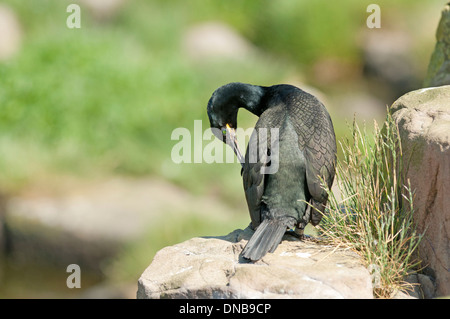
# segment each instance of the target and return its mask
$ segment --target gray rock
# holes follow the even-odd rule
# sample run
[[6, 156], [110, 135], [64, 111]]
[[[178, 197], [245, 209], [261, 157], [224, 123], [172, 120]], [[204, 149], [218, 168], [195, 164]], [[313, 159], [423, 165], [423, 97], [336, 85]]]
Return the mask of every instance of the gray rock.
[[450, 85], [450, 3], [443, 8], [441, 19], [436, 32], [436, 38], [437, 42], [429, 64], [427, 76], [424, 82], [424, 87], [429, 87], [446, 85]]
[[419, 299], [432, 299], [435, 295], [435, 286], [432, 280], [429, 276], [422, 274], [416, 273], [412, 273], [406, 277], [405, 281], [411, 285], [405, 288], [405, 290], [401, 292], [399, 291], [394, 295], [394, 299], [408, 299], [412, 298]]
[[220, 22], [208, 22], [190, 27], [183, 35], [182, 44], [183, 48], [187, 55], [192, 59], [201, 61], [202, 59], [209, 58], [228, 58], [241, 59], [255, 53], [256, 49], [250, 42], [229, 26]]
[[81, 5], [82, 11], [85, 7], [91, 12], [95, 19], [100, 21], [107, 20], [114, 18], [120, 11], [124, 7], [128, 0], [104, 0], [100, 1], [96, 0], [80, 0], [82, 7]]
[[300, 241], [287, 235], [274, 253], [270, 253], [255, 263], [248, 263], [239, 256], [252, 232], [249, 228], [242, 230], [237, 230], [224, 237], [194, 238], [176, 245], [164, 248], [156, 254], [151, 264], [139, 278], [137, 297], [143, 299], [152, 298], [373, 298], [371, 276], [355, 252], [334, 247], [321, 245], [310, 240]]
[[418, 299], [417, 297], [406, 292], [402, 291], [395, 291], [393, 294], [391, 299]]
[[450, 295], [450, 197], [448, 193], [450, 186], [450, 85], [441, 87], [420, 89], [406, 94], [397, 100], [391, 107], [391, 112], [399, 128], [403, 152], [402, 161], [405, 182], [409, 179], [412, 187], [415, 192], [414, 205], [414, 219], [417, 225], [417, 229], [421, 234], [426, 230], [424, 237], [419, 246], [418, 252], [424, 266], [430, 267], [435, 276], [436, 284], [436, 292], [437, 296]]
[[102, 265], [117, 254], [124, 245], [133, 242], [147, 231], [155, 221], [172, 212], [177, 212], [177, 217], [192, 212], [185, 207], [196, 207], [197, 214], [216, 214], [217, 220], [229, 218], [229, 207], [218, 201], [207, 197], [200, 199], [186, 191], [165, 181], [157, 179], [140, 179], [112, 178], [101, 181], [89, 182], [66, 182], [56, 182], [54, 191], [50, 185], [36, 189], [30, 188], [4, 202], [4, 221], [7, 231], [5, 235], [9, 244], [8, 258], [21, 263], [50, 263], [56, 266], [66, 266], [72, 263], [77, 263], [85, 270], [102, 271]]
[[436, 288], [435, 284], [432, 279], [428, 276], [423, 274], [418, 274], [417, 277], [418, 277], [418, 281], [420, 285], [421, 292], [424, 299], [430, 299], [434, 297], [436, 292]]
[[20, 24], [18, 19], [13, 11], [8, 7], [0, 3], [0, 61], [9, 59], [13, 57], [19, 50], [21, 45], [22, 39], [22, 33]]

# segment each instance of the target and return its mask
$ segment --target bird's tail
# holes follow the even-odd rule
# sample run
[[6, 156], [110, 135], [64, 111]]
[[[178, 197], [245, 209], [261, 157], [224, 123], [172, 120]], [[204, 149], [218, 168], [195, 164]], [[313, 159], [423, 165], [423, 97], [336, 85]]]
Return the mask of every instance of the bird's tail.
[[286, 223], [284, 220], [270, 219], [265, 219], [259, 226], [246, 245], [243, 250], [242, 255], [243, 257], [251, 260], [256, 261], [262, 258], [268, 252], [274, 252], [277, 247], [281, 241], [283, 236], [287, 229]]

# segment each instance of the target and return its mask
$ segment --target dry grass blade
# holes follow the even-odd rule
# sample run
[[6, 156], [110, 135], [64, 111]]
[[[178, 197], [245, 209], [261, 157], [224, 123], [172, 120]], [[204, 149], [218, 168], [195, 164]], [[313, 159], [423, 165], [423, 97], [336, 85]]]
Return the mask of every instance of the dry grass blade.
[[368, 267], [374, 271], [374, 296], [381, 298], [388, 298], [392, 295], [393, 291], [405, 289], [409, 285], [403, 281], [409, 271], [419, 264], [413, 258], [413, 253], [422, 237], [416, 233], [412, 217], [414, 212], [413, 201], [413, 194], [410, 184], [403, 181], [401, 163], [400, 159], [402, 155], [400, 139], [397, 126], [388, 112], [385, 122], [381, 131], [375, 121], [373, 138], [369, 138], [364, 126], [362, 131], [354, 120], [351, 128], [352, 140], [348, 140], [340, 144], [343, 152], [343, 159], [337, 163], [336, 177], [339, 191], [344, 200], [338, 200], [331, 191], [323, 185], [329, 196], [329, 208], [318, 228], [325, 240], [341, 247], [348, 247], [358, 252], [366, 262]]

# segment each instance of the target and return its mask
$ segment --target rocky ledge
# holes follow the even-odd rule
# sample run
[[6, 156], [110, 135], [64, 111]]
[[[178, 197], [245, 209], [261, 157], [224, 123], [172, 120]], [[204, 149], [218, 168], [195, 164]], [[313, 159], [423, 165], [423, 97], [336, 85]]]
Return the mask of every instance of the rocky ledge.
[[226, 236], [194, 238], [170, 247], [165, 247], [156, 254], [152, 262], [139, 279], [137, 298], [282, 298], [373, 298], [371, 276], [356, 253], [347, 250], [320, 244], [311, 240], [301, 241], [287, 234], [274, 253], [270, 253], [255, 263], [249, 263], [239, 255], [252, 233], [251, 229], [242, 230], [236, 230]]

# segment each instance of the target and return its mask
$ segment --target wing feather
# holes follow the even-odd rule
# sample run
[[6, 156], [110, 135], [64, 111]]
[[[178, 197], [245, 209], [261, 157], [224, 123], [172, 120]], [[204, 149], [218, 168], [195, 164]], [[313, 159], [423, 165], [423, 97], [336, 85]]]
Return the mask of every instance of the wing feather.
[[320, 101], [313, 96], [303, 91], [296, 91], [290, 98], [290, 112], [296, 120], [294, 122], [294, 127], [299, 137], [299, 147], [304, 151], [306, 162], [306, 170], [307, 186], [312, 198], [311, 202], [315, 208], [311, 213], [311, 221], [315, 224], [319, 223], [323, 213], [328, 197], [326, 191], [321, 188], [321, 177], [330, 189], [332, 187], [335, 175], [336, 155], [337, 151], [335, 135], [333, 125], [330, 116], [325, 107]]
[[[286, 112], [285, 108], [277, 107], [272, 107], [264, 112], [256, 124], [248, 145], [242, 170], [243, 183], [246, 199], [250, 215], [252, 228], [256, 229], [262, 221], [261, 218], [261, 207], [265, 186], [265, 180], [268, 176], [260, 170], [264, 167], [268, 165], [268, 153], [272, 149], [270, 128], [279, 128], [284, 120]], [[259, 144], [259, 133], [262, 128], [266, 129], [267, 135], [267, 141], [262, 141]], [[279, 112], [282, 112], [281, 117]]]

